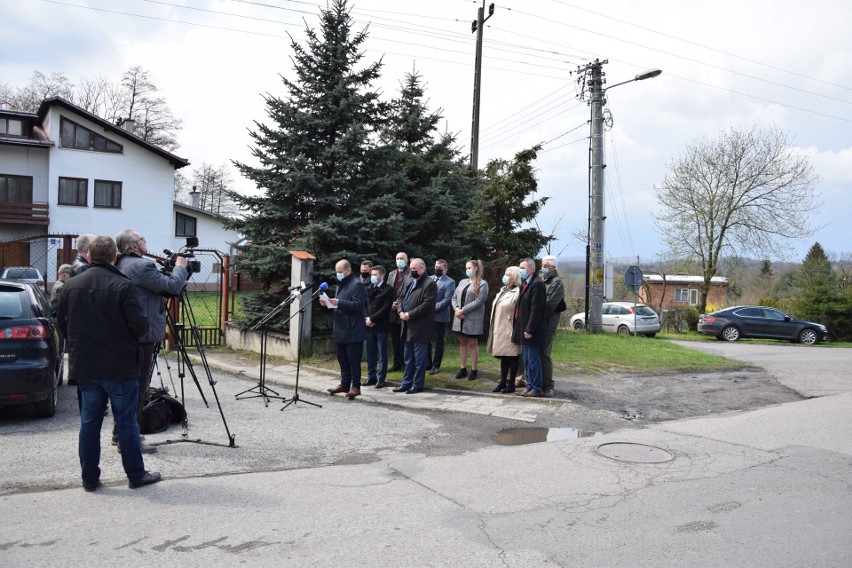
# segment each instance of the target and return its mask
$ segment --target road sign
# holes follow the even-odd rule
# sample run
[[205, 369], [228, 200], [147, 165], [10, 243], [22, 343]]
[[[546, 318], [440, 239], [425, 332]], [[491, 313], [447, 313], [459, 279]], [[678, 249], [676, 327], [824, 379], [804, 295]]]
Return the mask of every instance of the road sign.
[[625, 273], [625, 285], [635, 293], [639, 290], [643, 282], [643, 274], [641, 270], [638, 266], [633, 265], [628, 268]]

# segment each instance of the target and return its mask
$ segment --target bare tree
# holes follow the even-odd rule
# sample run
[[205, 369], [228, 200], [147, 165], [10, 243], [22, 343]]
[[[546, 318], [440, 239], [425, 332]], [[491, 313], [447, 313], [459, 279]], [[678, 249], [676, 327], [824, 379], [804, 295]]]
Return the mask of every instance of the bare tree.
[[677, 257], [694, 259], [701, 266], [703, 281], [700, 285], [699, 312], [704, 313], [711, 278], [716, 274], [720, 258], [727, 252], [741, 254], [752, 252], [765, 256], [783, 256], [788, 240], [805, 237], [813, 233], [808, 217], [820, 206], [815, 196], [815, 186], [818, 180], [807, 158], [793, 150], [786, 134], [774, 128], [763, 129], [755, 128], [730, 129], [715, 140], [700, 140], [688, 146], [682, 155], [671, 163], [670, 171], [656, 191], [662, 210], [656, 226], [666, 240], [669, 250]]
[[136, 134], [145, 141], [168, 150], [173, 150], [178, 147], [177, 134], [181, 127], [181, 121], [174, 117], [164, 98], [156, 95], [159, 90], [150, 78], [148, 71], [139, 66], [133, 66], [123, 74], [121, 83], [123, 99], [122, 112], [125, 118], [130, 118], [136, 120]]
[[81, 78], [75, 91], [73, 101], [79, 106], [85, 110], [101, 117], [110, 122], [115, 123], [121, 115], [124, 95], [120, 84], [113, 83], [101, 76]]
[[53, 72], [47, 75], [35, 69], [30, 81], [24, 88], [10, 89], [4, 85], [3, 104], [15, 110], [30, 112], [36, 112], [44, 99], [56, 96], [60, 96], [67, 99], [71, 99], [73, 94], [73, 85], [63, 73]]
[[199, 208], [218, 215], [231, 216], [237, 211], [237, 207], [230, 195], [232, 191], [233, 179], [227, 165], [223, 164], [217, 167], [203, 161], [202, 164], [193, 170], [191, 184], [195, 190], [199, 192]]

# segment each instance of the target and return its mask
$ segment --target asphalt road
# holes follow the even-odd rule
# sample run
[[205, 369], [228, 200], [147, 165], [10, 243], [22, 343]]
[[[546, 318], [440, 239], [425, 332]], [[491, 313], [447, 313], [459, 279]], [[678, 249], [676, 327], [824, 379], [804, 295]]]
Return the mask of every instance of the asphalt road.
[[689, 341], [675, 342], [684, 347], [709, 353], [731, 359], [743, 361], [762, 367], [784, 385], [796, 391], [805, 397], [817, 397], [843, 393], [852, 391], [852, 349], [816, 345], [812, 346], [785, 343], [769, 344], [741, 340], [737, 342], [695, 342]]

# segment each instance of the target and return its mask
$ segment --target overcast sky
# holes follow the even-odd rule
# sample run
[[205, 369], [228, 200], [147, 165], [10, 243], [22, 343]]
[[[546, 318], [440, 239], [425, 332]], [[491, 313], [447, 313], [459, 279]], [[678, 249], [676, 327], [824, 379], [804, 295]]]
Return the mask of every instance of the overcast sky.
[[[793, 244], [790, 259], [799, 261], [816, 240], [831, 254], [852, 253], [852, 33], [852, 4], [838, 0], [756, 0], [674, 1], [506, 0], [497, 3], [485, 29], [479, 167], [492, 158], [507, 158], [539, 142], [547, 142], [537, 162], [540, 194], [551, 198], [538, 221], [545, 233], [557, 228], [558, 241], [552, 251], [563, 257], [583, 257], [585, 245], [572, 236], [585, 231], [588, 212], [588, 106], [577, 98], [576, 69], [597, 58], [610, 62], [603, 67], [609, 85], [628, 80], [646, 69], [662, 68], [662, 76], [613, 88], [606, 96], [613, 123], [606, 135], [606, 257], [654, 263], [665, 247], [652, 226], [657, 204], [654, 190], [684, 146], [700, 137], [715, 138], [725, 128], [775, 125], [789, 134], [799, 150], [807, 154], [821, 180], [816, 190], [824, 206], [812, 214], [815, 236]], [[184, 126], [176, 153], [195, 164], [250, 160], [248, 129], [267, 118], [261, 93], [286, 96], [279, 75], [292, 76], [290, 39], [303, 40], [305, 24], [318, 27], [319, 0], [0, 0], [0, 82], [10, 86], [25, 86], [34, 70], [64, 72], [70, 79], [98, 75], [116, 80], [133, 64], [145, 67]], [[357, 30], [370, 24], [365, 61], [384, 60], [383, 76], [376, 85], [390, 100], [405, 73], [415, 69], [423, 76], [431, 108], [443, 111], [442, 128], [458, 134], [459, 145], [469, 150], [475, 45], [471, 24], [481, 0], [351, 0]], [[235, 174], [237, 188], [252, 187]]]

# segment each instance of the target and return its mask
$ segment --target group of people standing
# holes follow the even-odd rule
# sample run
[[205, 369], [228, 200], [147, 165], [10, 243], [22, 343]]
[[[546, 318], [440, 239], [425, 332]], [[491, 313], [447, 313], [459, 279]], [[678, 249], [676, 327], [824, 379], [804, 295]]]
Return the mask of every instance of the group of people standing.
[[[488, 320], [487, 351], [501, 361], [500, 381], [493, 392], [514, 393], [518, 385], [524, 389], [516, 394], [527, 397], [552, 396], [554, 391], [551, 349], [561, 312], [565, 309], [564, 288], [556, 269], [557, 257], [543, 257], [541, 277], [537, 274], [535, 261], [529, 258], [507, 268], [487, 320], [488, 282], [483, 278], [484, 268], [481, 260], [469, 260], [465, 266], [465, 278], [457, 284], [448, 275], [449, 263], [443, 259], [435, 260], [434, 275], [428, 275], [425, 262], [419, 258], [410, 259], [401, 251], [395, 257], [396, 267], [390, 273], [368, 261], [361, 262], [359, 280], [348, 260], [339, 260], [335, 268], [339, 286], [334, 298], [328, 299], [328, 308], [334, 308], [334, 339], [341, 371], [341, 383], [327, 391], [331, 394], [345, 393], [350, 399], [360, 395], [362, 346], [366, 342], [367, 376], [366, 386], [385, 388], [388, 370], [404, 372], [400, 384], [392, 391], [415, 394], [423, 391], [426, 373], [438, 374], [443, 362], [446, 329], [449, 325], [458, 338], [460, 351], [460, 367], [454, 378], [473, 380], [479, 379], [479, 342], [484, 336]], [[519, 380], [522, 363], [524, 378]]]

